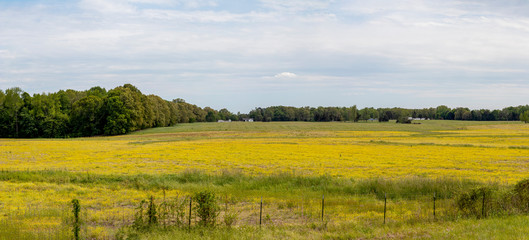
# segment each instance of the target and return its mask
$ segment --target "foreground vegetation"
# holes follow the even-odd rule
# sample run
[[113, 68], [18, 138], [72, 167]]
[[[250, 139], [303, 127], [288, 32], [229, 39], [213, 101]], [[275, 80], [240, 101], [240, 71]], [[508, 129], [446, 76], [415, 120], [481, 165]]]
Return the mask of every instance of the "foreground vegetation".
[[[523, 239], [528, 231], [526, 210], [519, 206], [515, 185], [528, 178], [529, 126], [517, 122], [424, 121], [419, 125], [402, 125], [393, 123], [313, 123], [309, 122], [261, 123], [216, 123], [182, 124], [174, 127], [150, 129], [123, 136], [69, 139], [0, 140], [0, 239], [73, 239], [72, 199], [78, 199], [81, 207], [80, 237], [91, 239], [135, 238], [140, 239], [209, 239], [332, 238], [448, 238], [465, 239], [470, 238]], [[189, 199], [204, 191], [214, 193], [219, 208], [215, 228], [200, 226], [194, 200], [191, 228], [186, 224], [189, 216]], [[148, 223], [147, 212], [151, 198], [156, 208], [157, 224], [144, 228], [137, 228], [139, 207], [143, 200], [144, 221]], [[173, 206], [174, 214], [168, 219], [164, 206]], [[259, 225], [261, 196], [263, 200], [262, 226]], [[483, 192], [485, 195], [485, 217], [481, 213]], [[384, 197], [387, 201], [386, 223], [384, 224]], [[434, 193], [436, 200], [436, 216], [432, 215]], [[324, 194], [325, 212], [322, 220], [322, 198]]]
[[[465, 233], [459, 237], [465, 226], [488, 224], [486, 233], [502, 235], [506, 238], [512, 238], [518, 231], [526, 232], [524, 225], [529, 219], [526, 215], [528, 209], [519, 208], [510, 200], [515, 199], [515, 186], [496, 184], [491, 185], [474, 181], [450, 179], [406, 178], [392, 180], [382, 179], [362, 179], [358, 180], [317, 176], [310, 177], [287, 174], [253, 177], [237, 173], [226, 172], [221, 175], [212, 175], [199, 172], [186, 172], [169, 175], [147, 175], [113, 176], [57, 171], [2, 171], [0, 179], [4, 183], [2, 191], [15, 201], [4, 205], [0, 231], [0, 239], [72, 239], [73, 220], [70, 200], [76, 198], [81, 202], [81, 236], [94, 239], [135, 238], [147, 239], [252, 238], [303, 238], [318, 239], [323, 237], [338, 238], [398, 238], [456, 236], [459, 240], [472, 235]], [[193, 199], [191, 230], [188, 224], [190, 198], [203, 191], [214, 193], [218, 213], [214, 227], [201, 226], [196, 207], [198, 201]], [[150, 225], [149, 199], [154, 201], [157, 224]], [[481, 189], [487, 189], [485, 210], [486, 216], [481, 215]], [[262, 196], [264, 200], [264, 209], [260, 226], [259, 204]], [[325, 212], [323, 220], [321, 214], [322, 194], [325, 194]], [[384, 202], [387, 196], [387, 217], [384, 219]], [[436, 199], [436, 216], [433, 215], [433, 199], [434, 195]], [[512, 224], [522, 229], [514, 230]], [[138, 222], [139, 211], [143, 214]], [[471, 197], [477, 191], [477, 197]], [[466, 205], [460, 206], [462, 200]]]

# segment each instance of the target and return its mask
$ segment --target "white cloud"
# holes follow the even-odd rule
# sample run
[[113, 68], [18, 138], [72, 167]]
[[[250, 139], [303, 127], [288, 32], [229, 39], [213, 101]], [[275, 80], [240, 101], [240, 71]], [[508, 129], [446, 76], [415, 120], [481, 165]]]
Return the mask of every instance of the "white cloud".
[[297, 77], [297, 75], [293, 73], [289, 72], [283, 72], [278, 74], [277, 74], [273, 77], [278, 78], [293, 78]]
[[153, 9], [147, 9], [142, 12], [142, 16], [151, 19], [158, 19], [168, 21], [179, 21], [199, 23], [232, 23], [241, 22], [260, 21], [268, 19], [272, 19], [271, 18], [270, 14], [251, 13], [247, 14], [237, 14], [231, 13], [224, 11], [219, 12], [217, 11], [185, 11], [175, 10]]
[[131, 14], [137, 12], [137, 8], [130, 3], [130, 1], [122, 0], [81, 0], [79, 4], [82, 8], [103, 13], [107, 13], [114, 14], [118, 13]]
[[189, 8], [193, 8], [208, 7], [213, 7], [218, 5], [217, 1], [209, 0], [184, 0], [180, 1], [180, 3]]
[[15, 53], [14, 55], [11, 51], [7, 50], [0, 49], [0, 59], [14, 59], [16, 58]]
[[95, 11], [106, 14], [136, 14], [142, 9], [140, 4], [148, 4], [152, 6], [160, 7], [164, 9], [168, 7], [175, 7], [180, 6], [184, 7], [188, 9], [194, 9], [204, 7], [212, 7], [217, 6], [217, 2], [213, 0], [184, 0], [180, 1], [170, 0], [82, 0], [78, 3], [80, 7], [87, 10]]
[[328, 8], [333, 1], [334, 0], [290, 0], [286, 1], [282, 0], [260, 0], [261, 4], [265, 7], [281, 11], [298, 12], [310, 10], [324, 10]]

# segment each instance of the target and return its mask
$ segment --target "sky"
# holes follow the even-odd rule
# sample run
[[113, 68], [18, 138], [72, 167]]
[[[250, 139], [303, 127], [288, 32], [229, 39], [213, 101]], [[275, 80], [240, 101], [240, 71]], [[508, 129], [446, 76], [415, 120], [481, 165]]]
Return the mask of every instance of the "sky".
[[529, 1], [521, 0], [492, 1], [446, 0], [381, 0], [377, 1], [337, 0], [85, 0], [78, 1], [42, 0], [0, 1], [0, 90], [18, 86], [28, 93], [56, 92], [61, 89], [85, 90], [97, 85], [109, 89], [128, 83], [135, 85], [145, 94], [155, 94], [167, 100], [182, 98], [201, 107], [226, 108], [233, 112], [248, 112], [253, 108], [278, 105], [293, 106], [337, 106], [422, 108], [439, 106], [499, 109], [504, 107], [529, 104]]

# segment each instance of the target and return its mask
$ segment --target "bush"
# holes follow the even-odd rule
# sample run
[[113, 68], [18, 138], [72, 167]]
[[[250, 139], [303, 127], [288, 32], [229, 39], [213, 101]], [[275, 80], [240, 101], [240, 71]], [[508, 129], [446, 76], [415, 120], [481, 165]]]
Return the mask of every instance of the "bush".
[[529, 179], [527, 179], [519, 182], [515, 185], [514, 189], [513, 200], [515, 203], [514, 205], [519, 209], [524, 212], [529, 212]]
[[199, 225], [204, 226], [214, 226], [216, 222], [216, 219], [219, 214], [220, 207], [219, 206], [216, 199], [215, 193], [207, 190], [200, 192], [196, 193], [193, 198], [196, 204], [194, 208], [199, 219]]
[[458, 208], [464, 216], [470, 217], [471, 216], [480, 217], [484, 217], [482, 213], [483, 207], [484, 209], [483, 203], [487, 204], [487, 203], [491, 202], [492, 190], [486, 187], [481, 187], [472, 190], [468, 192], [464, 192], [460, 194], [457, 198], [456, 203]]
[[79, 236], [80, 228], [80, 220], [79, 216], [80, 210], [80, 204], [78, 199], [74, 199], [71, 201], [73, 208], [73, 210], [72, 210], [74, 218], [73, 226], [73, 230], [74, 238], [76, 240], [80, 239], [80, 234]]
[[408, 116], [400, 116], [402, 117], [398, 117], [396, 123], [409, 124], [411, 124], [412, 120], [409, 119]]
[[144, 219], [144, 207], [147, 203], [147, 201], [143, 200], [142, 200], [136, 209], [136, 212], [134, 218], [133, 227], [137, 229], [140, 229], [145, 228], [146, 221]]
[[154, 198], [155, 197], [151, 196], [149, 205], [148, 206], [147, 212], [148, 220], [148, 224], [151, 225], [155, 225], [158, 223], [157, 219], [157, 215], [156, 206], [154, 202]]
[[227, 227], [231, 227], [232, 226], [236, 223], [238, 217], [238, 213], [234, 211], [230, 212], [226, 212], [224, 216], [224, 223]]

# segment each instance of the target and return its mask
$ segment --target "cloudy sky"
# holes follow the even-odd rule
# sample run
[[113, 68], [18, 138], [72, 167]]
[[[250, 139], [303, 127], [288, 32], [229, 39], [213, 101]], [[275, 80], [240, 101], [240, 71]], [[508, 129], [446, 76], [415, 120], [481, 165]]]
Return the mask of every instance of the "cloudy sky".
[[55, 92], [60, 89], [86, 90], [96, 85], [109, 89], [127, 83], [135, 84], [144, 94], [156, 94], [167, 100], [182, 98], [201, 107], [226, 108], [234, 112], [247, 112], [255, 107], [276, 105], [311, 106], [408, 107], [413, 108], [430, 107], [444, 104], [451, 107], [464, 106], [472, 108], [501, 108], [512, 105], [529, 104], [529, 1], [521, 0], [491, 1], [410, 0], [406, 1], [384, 0], [379, 1], [333, 0], [85, 0], [78, 1], [39, 0], [0, 1], [0, 89], [17, 86], [30, 93]]

